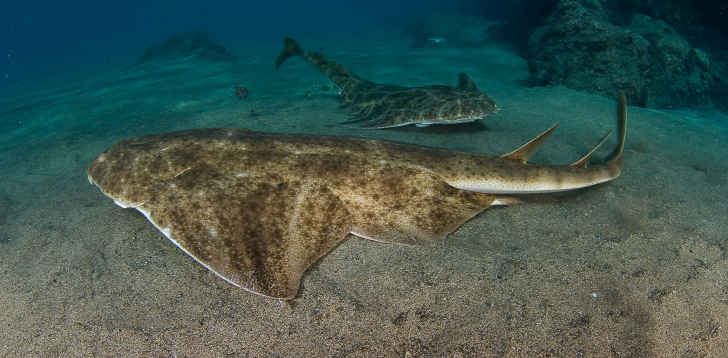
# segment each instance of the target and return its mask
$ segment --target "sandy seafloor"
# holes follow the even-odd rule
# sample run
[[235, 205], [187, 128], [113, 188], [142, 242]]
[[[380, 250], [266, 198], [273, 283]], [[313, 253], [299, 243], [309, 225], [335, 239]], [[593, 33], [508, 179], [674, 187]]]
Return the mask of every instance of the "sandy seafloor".
[[[527, 87], [528, 65], [510, 49], [496, 46], [472, 49], [411, 49], [396, 41], [353, 42], [300, 38], [300, 44], [341, 62], [349, 70], [374, 81], [400, 85], [455, 84], [458, 72], [465, 70], [502, 110], [473, 124], [356, 131], [335, 125], [348, 118], [324, 75], [300, 59], [291, 59], [275, 72], [272, 65], [281, 45], [230, 49], [241, 58], [236, 64], [189, 61], [113, 67], [50, 81], [1, 95], [0, 109], [0, 356], [287, 357], [303, 356], [484, 357], [723, 357], [728, 356], [728, 219], [728, 154], [726, 132], [728, 117], [710, 113], [629, 108], [625, 169], [620, 177], [610, 183], [568, 193], [524, 196], [528, 205], [488, 209], [438, 244], [414, 247], [383, 244], [348, 236], [341, 245], [306, 271], [297, 298], [285, 303], [259, 297], [228, 284], [178, 249], [135, 210], [120, 208], [87, 181], [85, 166], [102, 151], [124, 137], [201, 127], [243, 127], [263, 131], [364, 136], [494, 154], [508, 153], [559, 121], [562, 125], [532, 161], [567, 165], [583, 156], [615, 122], [615, 101], [559, 87]], [[232, 88], [241, 83], [251, 90], [247, 100], [236, 99]], [[598, 161], [617, 143], [614, 137], [595, 155]]]

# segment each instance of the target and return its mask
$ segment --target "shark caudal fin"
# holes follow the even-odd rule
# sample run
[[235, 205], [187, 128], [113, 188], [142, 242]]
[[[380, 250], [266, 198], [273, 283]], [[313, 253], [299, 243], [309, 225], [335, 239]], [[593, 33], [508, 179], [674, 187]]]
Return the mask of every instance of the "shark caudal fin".
[[284, 62], [289, 58], [293, 56], [302, 56], [303, 52], [300, 47], [295, 40], [287, 36], [284, 40], [284, 49], [279, 55], [276, 60], [276, 69]]
[[[343, 85], [339, 79], [342, 77], [352, 77], [348, 70], [334, 60], [329, 60], [320, 53], [312, 51], [304, 51], [293, 38], [288, 37], [284, 39], [284, 49], [279, 55], [276, 60], [276, 70], [284, 61], [293, 56], [298, 56], [315, 66], [340, 87]], [[359, 81], [364, 79], [358, 78]]]
[[619, 95], [617, 113], [617, 130], [619, 137], [618, 145], [617, 146], [612, 153], [605, 158], [605, 162], [610, 162], [617, 159], [622, 157], [625, 141], [626, 134], [627, 116], [626, 98], [625, 97], [624, 91], [620, 91]]
[[[605, 163], [609, 163], [617, 160], [621, 160], [625, 141], [626, 133], [627, 112], [626, 111], [626, 99], [623, 91], [620, 91], [619, 94], [617, 112], [617, 131], [619, 136], [618, 140], [618, 144], [614, 150], [605, 159]], [[610, 130], [594, 148], [585, 156], [578, 161], [569, 165], [572, 167], [586, 167], [587, 164], [592, 155], [601, 144], [612, 134], [614, 130]]]

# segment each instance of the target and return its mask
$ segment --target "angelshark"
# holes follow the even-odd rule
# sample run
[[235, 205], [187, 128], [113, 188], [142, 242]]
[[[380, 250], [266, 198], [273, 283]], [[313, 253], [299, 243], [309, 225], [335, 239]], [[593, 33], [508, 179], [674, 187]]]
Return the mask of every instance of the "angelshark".
[[406, 87], [372, 82], [349, 71], [336, 61], [328, 59], [320, 53], [305, 51], [291, 38], [285, 38], [284, 49], [276, 60], [276, 69], [291, 56], [298, 56], [307, 61], [323, 72], [340, 90], [342, 107], [352, 109], [353, 119], [339, 124], [346, 127], [370, 129], [379, 129], [414, 124], [421, 127], [433, 124], [451, 124], [471, 122], [480, 119], [497, 110], [495, 102], [487, 95], [481, 92], [473, 80], [463, 72], [459, 73], [457, 86], [439, 85], [432, 85], [417, 87]]
[[136, 208], [162, 233], [190, 256], [228, 282], [256, 294], [279, 299], [292, 299], [298, 291], [301, 277], [306, 269], [338, 245], [349, 234], [374, 241], [413, 245], [441, 240], [476, 215], [492, 205], [518, 204], [520, 200], [502, 195], [564, 191], [587, 187], [612, 180], [621, 174], [626, 130], [626, 105], [624, 95], [620, 93], [618, 112], [619, 143], [602, 164], [586, 167], [596, 147], [583, 158], [568, 166], [529, 164], [525, 163], [554, 131], [556, 125], [515, 151], [500, 157], [410, 144], [354, 137], [265, 133], [239, 128], [197, 129], [123, 139], [95, 158], [87, 167], [89, 181], [120, 206]]

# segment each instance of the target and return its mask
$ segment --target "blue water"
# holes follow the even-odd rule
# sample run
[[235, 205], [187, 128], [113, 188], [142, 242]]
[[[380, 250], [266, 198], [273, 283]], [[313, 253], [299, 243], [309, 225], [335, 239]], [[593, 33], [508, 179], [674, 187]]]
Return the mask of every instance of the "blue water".
[[0, 87], [16, 86], [29, 79], [58, 76], [75, 70], [135, 59], [148, 44], [161, 41], [175, 31], [206, 30], [215, 43], [224, 44], [258, 43], [273, 40], [278, 41], [285, 36], [339, 34], [361, 35], [370, 31], [391, 28], [398, 30], [409, 21], [434, 11], [452, 8], [451, 2], [440, 0], [422, 0], [347, 2], [332, 0], [300, 1], [151, 1], [132, 0], [123, 2], [75, 1], [5, 1], [0, 12]]

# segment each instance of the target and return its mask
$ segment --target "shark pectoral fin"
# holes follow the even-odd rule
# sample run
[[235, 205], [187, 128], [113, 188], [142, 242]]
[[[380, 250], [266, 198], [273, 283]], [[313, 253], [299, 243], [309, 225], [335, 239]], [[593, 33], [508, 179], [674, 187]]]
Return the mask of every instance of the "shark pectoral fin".
[[465, 91], [479, 92], [479, 89], [475, 82], [466, 73], [462, 72], [460, 72], [458, 76], [458, 88]]
[[279, 55], [276, 60], [276, 69], [284, 62], [289, 58], [293, 56], [301, 56], [302, 52], [301, 48], [299, 46], [294, 39], [288, 37], [284, 38], [284, 49]]
[[210, 167], [189, 171], [154, 190], [154, 199], [145, 206], [147, 218], [179, 247], [200, 263], [231, 284], [260, 295], [281, 299], [292, 299], [298, 290], [301, 276], [308, 267], [338, 245], [351, 230], [351, 220], [345, 206], [332, 191], [325, 186], [311, 181], [291, 181], [274, 186], [266, 183], [245, 181], [235, 177], [228, 177]]
[[361, 110], [365, 114], [352, 116], [352, 119], [345, 122], [337, 123], [341, 126], [349, 128], [366, 129], [378, 129], [396, 127], [414, 123], [411, 121], [400, 121], [394, 120], [390, 116], [382, 115], [380, 111], [375, 108], [368, 110]]
[[585, 168], [594, 152], [600, 147], [613, 132], [613, 130], [610, 130], [593, 149], [586, 155], [582, 158], [576, 162], [570, 164], [570, 167], [577, 168]]
[[505, 155], [501, 156], [501, 159], [509, 160], [515, 162], [526, 163], [528, 159], [537, 153], [540, 148], [546, 141], [555, 130], [559, 123], [557, 123], [546, 131], [541, 134], [521, 147], [514, 151]]

